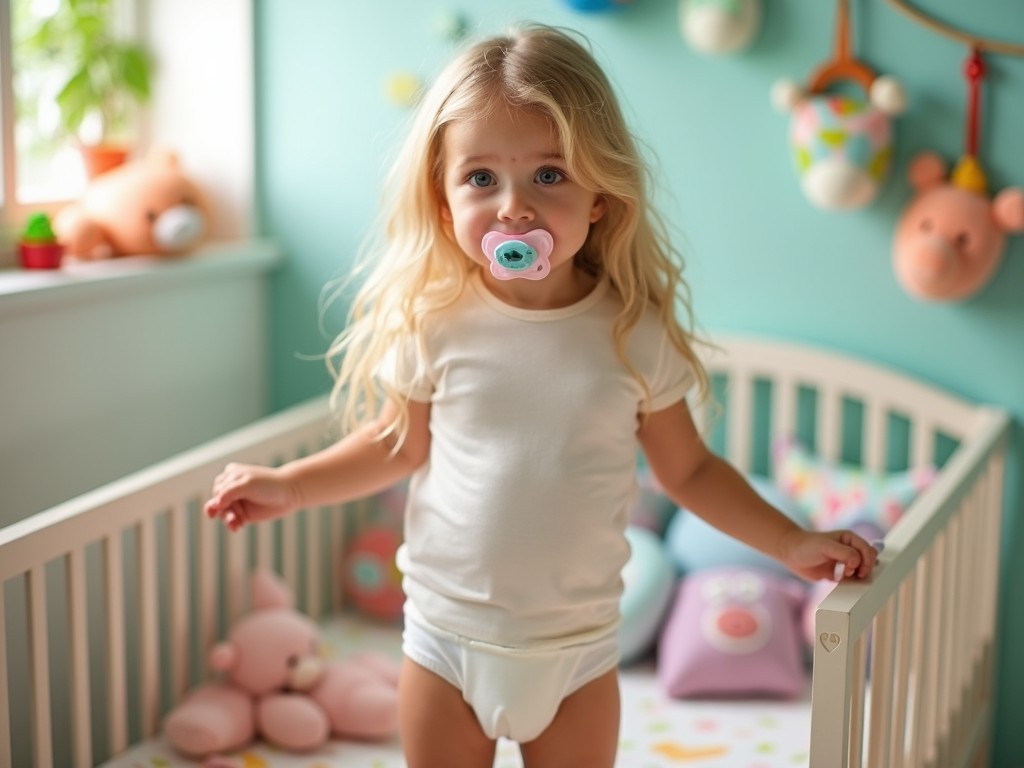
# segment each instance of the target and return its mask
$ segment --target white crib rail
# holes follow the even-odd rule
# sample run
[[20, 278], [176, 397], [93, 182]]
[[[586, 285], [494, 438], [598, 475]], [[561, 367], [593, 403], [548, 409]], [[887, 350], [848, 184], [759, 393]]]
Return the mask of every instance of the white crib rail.
[[[909, 433], [903, 465], [920, 466], [934, 461], [940, 435], [958, 444], [933, 486], [918, 498], [887, 536], [880, 570], [869, 584], [843, 582], [820, 605], [816, 612], [810, 756], [811, 768], [923, 768], [967, 765], [989, 749], [1003, 469], [1010, 422], [1006, 412], [972, 406], [900, 373], [810, 347], [761, 339], [716, 337], [718, 348], [705, 356], [709, 372], [724, 379], [726, 426], [724, 453], [739, 467], [751, 471], [754, 457], [755, 389], [761, 381], [771, 389], [768, 416], [771, 436], [796, 435], [801, 390], [814, 394], [811, 431], [817, 453], [834, 461], [841, 458], [848, 428], [858, 430], [863, 467], [884, 470], [891, 442], [890, 416], [905, 419]], [[848, 401], [861, 408], [860, 424], [845, 424], [841, 412]]]
[[[304, 560], [304, 610], [316, 616], [324, 610], [323, 598], [330, 597], [332, 608], [340, 603], [340, 591], [324, 541], [325, 534], [337, 543], [343, 529], [336, 510], [304, 510], [286, 523], [256, 527], [254, 543], [242, 535], [225, 536], [218, 526], [196, 524], [213, 478], [228, 460], [272, 464], [317, 450], [325, 441], [327, 406], [322, 398], [289, 410], [0, 530], [0, 768], [15, 765], [10, 722], [20, 714], [9, 710], [9, 663], [28, 666], [29, 691], [15, 690], [15, 701], [31, 702], [31, 736], [31, 755], [19, 755], [16, 762], [48, 768], [55, 763], [54, 746], [59, 743], [51, 716], [55, 696], [71, 702], [71, 760], [78, 767], [94, 765], [93, 724], [97, 720], [106, 724], [108, 744], [100, 759], [127, 748], [129, 736], [129, 700], [136, 700], [142, 712], [137, 737], [150, 737], [158, 730], [161, 699], [176, 703], [190, 684], [189, 666], [201, 673], [202, 663], [192, 656], [196, 646], [200, 659], [224, 625], [245, 608], [239, 581], [249, 569], [247, 543], [255, 550], [255, 564], [270, 565], [279, 557], [279, 568], [296, 588], [299, 584], [299, 561]], [[47, 566], [62, 563], [66, 571], [68, 637], [65, 641], [48, 628]], [[102, 610], [106, 616], [102, 647], [90, 642], [89, 619], [87, 549], [98, 546], [103, 588]], [[19, 581], [27, 606], [28, 622], [25, 653], [7, 644], [8, 628], [4, 594], [18, 593]], [[103, 712], [92, 712], [90, 669], [99, 660], [107, 669]], [[54, 690], [49, 672], [52, 657], [67, 648], [69, 690]], [[126, 578], [135, 582], [137, 600], [126, 606], [125, 532], [130, 532], [136, 570]], [[137, 626], [137, 669], [128, 669], [126, 644]], [[157, 583], [157, 547], [167, 551], [166, 584]], [[162, 652], [171, 659], [170, 684], [163, 686], [159, 660]], [[166, 542], [157, 535], [157, 520], [167, 518]], [[160, 632], [160, 611], [168, 613], [165, 635]], [[307, 529], [303, 541], [297, 537], [301, 525]], [[129, 687], [129, 677], [137, 678], [138, 685]], [[192, 542], [190, 521], [198, 541]], [[196, 622], [190, 617], [196, 605]]]
[[[957, 450], [936, 481], [913, 505], [887, 536], [880, 569], [870, 583], [843, 582], [817, 607], [812, 696], [811, 766], [884, 766], [890, 768], [969, 765], [987, 750], [992, 713], [991, 709], [1003, 472], [1010, 421], [1004, 412], [984, 411], [977, 433]], [[869, 675], [865, 663], [869, 642], [872, 661]]]

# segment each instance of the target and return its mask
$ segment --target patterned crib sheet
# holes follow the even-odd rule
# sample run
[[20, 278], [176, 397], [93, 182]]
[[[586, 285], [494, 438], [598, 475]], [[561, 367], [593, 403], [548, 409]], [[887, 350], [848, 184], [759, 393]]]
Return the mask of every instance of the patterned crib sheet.
[[[797, 701], [784, 702], [766, 701], [677, 701], [666, 698], [659, 689], [652, 664], [643, 662], [621, 670], [622, 716], [619, 756], [615, 768], [807, 768], [810, 713], [809, 693]], [[335, 740], [317, 752], [303, 755], [285, 754], [259, 742], [231, 757], [244, 768], [405, 768], [397, 740], [377, 745]], [[400, 629], [354, 616], [334, 617], [323, 624], [325, 643], [334, 654], [342, 656], [372, 648], [400, 657]], [[100, 768], [188, 768], [197, 765], [177, 755], [161, 737], [136, 744]], [[494, 768], [523, 768], [516, 746], [510, 742], [500, 742]]]

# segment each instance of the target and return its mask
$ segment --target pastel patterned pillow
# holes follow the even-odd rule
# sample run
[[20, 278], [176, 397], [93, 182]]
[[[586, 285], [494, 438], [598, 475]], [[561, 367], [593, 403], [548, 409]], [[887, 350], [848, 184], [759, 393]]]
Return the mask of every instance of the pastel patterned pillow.
[[857, 522], [871, 522], [886, 532], [898, 521], [915, 497], [932, 482], [936, 474], [936, 468], [930, 465], [893, 473], [875, 472], [851, 465], [839, 464], [815, 456], [794, 439], [784, 439], [776, 442], [773, 448], [773, 476], [777, 485], [800, 505], [809, 516], [813, 527], [820, 530], [848, 527]]

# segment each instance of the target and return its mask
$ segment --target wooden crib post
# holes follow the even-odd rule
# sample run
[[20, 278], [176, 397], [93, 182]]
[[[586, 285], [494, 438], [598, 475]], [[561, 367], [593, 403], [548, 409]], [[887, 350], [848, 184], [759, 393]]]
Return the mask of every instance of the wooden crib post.
[[816, 614], [816, 634], [813, 654], [812, 707], [815, 719], [810, 744], [810, 766], [845, 766], [850, 746], [849, 724], [851, 717], [851, 700], [845, 693], [850, 690], [853, 677], [853, 647], [849, 613], [819, 608]]

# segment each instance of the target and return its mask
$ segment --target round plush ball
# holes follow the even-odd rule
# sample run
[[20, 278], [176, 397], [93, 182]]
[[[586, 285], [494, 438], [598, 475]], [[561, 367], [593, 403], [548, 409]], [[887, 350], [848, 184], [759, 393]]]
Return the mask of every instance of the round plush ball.
[[622, 664], [633, 663], [653, 648], [670, 604], [675, 585], [675, 571], [660, 537], [649, 530], [630, 525], [625, 532], [631, 548], [631, 555], [622, 572], [624, 590], [621, 600], [621, 620], [619, 635]]
[[354, 539], [348, 551], [345, 567], [344, 586], [346, 595], [357, 610], [370, 616], [386, 620], [395, 620], [402, 616], [404, 597], [401, 582], [401, 574], [395, 562], [396, 552], [401, 542], [398, 533], [388, 527], [373, 527], [361, 531]]
[[761, 21], [761, 0], [681, 0], [679, 8], [680, 30], [684, 40], [697, 52], [715, 55], [739, 52], [749, 46], [759, 30]]
[[[680, 509], [670, 522], [666, 532], [666, 549], [673, 564], [682, 574], [718, 567], [736, 567], [761, 568], [783, 575], [793, 575], [784, 565], [715, 528], [696, 515], [684, 509]], [[807, 525], [806, 516], [798, 505], [768, 479], [749, 475], [748, 480], [758, 494], [789, 517], [802, 525]]]

